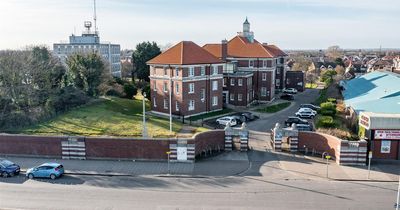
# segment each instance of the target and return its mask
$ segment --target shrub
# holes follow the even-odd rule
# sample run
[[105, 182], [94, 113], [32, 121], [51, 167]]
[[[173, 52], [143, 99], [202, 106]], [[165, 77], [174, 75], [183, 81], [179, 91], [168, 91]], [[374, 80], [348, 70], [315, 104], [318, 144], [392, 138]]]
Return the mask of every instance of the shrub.
[[322, 116], [318, 118], [317, 123], [317, 127], [323, 127], [327, 128], [334, 127], [335, 125], [333, 118], [334, 117], [328, 116]]
[[335, 116], [336, 112], [336, 105], [334, 103], [330, 102], [324, 102], [326, 103], [321, 103], [321, 108], [320, 113], [323, 115], [331, 116]]
[[127, 84], [124, 84], [123, 88], [125, 93], [125, 98], [127, 98], [132, 99], [134, 95], [135, 96], [137, 93], [137, 89], [134, 84], [129, 83], [125, 83]]
[[335, 105], [337, 101], [336, 98], [328, 98], [327, 101], [333, 103], [335, 103]]

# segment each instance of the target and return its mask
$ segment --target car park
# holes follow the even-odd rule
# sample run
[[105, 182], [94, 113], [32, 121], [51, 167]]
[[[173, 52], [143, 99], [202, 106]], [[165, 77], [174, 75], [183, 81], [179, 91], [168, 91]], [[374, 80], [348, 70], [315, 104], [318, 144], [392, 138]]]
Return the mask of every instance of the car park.
[[231, 126], [234, 126], [238, 124], [237, 119], [234, 117], [230, 116], [226, 116], [226, 117], [219, 118], [215, 121], [220, 125], [224, 125], [226, 126], [229, 122]]
[[315, 117], [316, 113], [314, 113], [315, 111], [314, 112], [309, 110], [308, 111], [306, 110], [300, 110], [294, 114], [297, 115], [295, 116], [302, 118], [311, 118]]
[[26, 171], [26, 175], [29, 179], [38, 178], [49, 178], [54, 180], [55, 179], [63, 175], [64, 173], [64, 166], [58, 163], [45, 163], [41, 165], [36, 167], [31, 168]]
[[302, 104], [301, 103], [300, 108], [309, 108], [315, 111], [321, 110], [320, 109], [320, 107], [312, 104]]
[[280, 96], [281, 99], [288, 100], [294, 100], [294, 96], [291, 94], [284, 94]]
[[297, 92], [298, 91], [294, 88], [286, 88], [285, 90], [284, 88], [282, 92], [285, 93], [292, 94], [296, 94]]
[[13, 175], [18, 175], [20, 172], [20, 166], [8, 160], [0, 158], [0, 175], [5, 178], [8, 177], [15, 176]]
[[298, 124], [308, 124], [310, 123], [306, 120], [302, 119], [298, 117], [290, 116], [291, 117], [287, 117], [289, 118], [284, 122], [286, 126], [291, 126], [293, 123]]

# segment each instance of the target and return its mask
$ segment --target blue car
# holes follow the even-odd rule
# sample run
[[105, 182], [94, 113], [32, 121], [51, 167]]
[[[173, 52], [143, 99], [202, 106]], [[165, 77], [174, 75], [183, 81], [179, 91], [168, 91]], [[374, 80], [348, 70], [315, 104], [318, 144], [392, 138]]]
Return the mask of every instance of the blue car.
[[5, 178], [10, 176], [17, 175], [20, 173], [20, 166], [8, 160], [0, 158], [0, 175]]
[[45, 163], [41, 165], [27, 170], [26, 175], [29, 179], [38, 178], [50, 178], [54, 180], [55, 179], [59, 177], [64, 173], [64, 166], [58, 163]]

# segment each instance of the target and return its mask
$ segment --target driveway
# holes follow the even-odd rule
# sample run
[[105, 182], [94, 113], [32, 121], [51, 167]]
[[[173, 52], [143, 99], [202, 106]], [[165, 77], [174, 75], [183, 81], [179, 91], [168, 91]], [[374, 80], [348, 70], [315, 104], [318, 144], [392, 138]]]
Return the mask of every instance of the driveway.
[[317, 97], [318, 99], [319, 93], [319, 89], [307, 89], [303, 92], [299, 92], [299, 93], [295, 95], [295, 99], [292, 103], [290, 107], [286, 108], [286, 109], [268, 116], [266, 118], [261, 115], [261, 119], [255, 121], [247, 123], [249, 130], [264, 132], [269, 132], [275, 125], [278, 122], [282, 125], [289, 115], [290, 116], [294, 116], [294, 114], [298, 109], [300, 105], [301, 104], [314, 102]]

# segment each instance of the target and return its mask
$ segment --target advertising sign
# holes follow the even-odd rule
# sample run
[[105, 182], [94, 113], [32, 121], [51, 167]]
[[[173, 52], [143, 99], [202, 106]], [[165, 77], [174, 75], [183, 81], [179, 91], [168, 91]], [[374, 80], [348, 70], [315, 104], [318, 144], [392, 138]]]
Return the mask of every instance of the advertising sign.
[[381, 141], [381, 153], [390, 153], [390, 151], [391, 141]]
[[391, 140], [400, 139], [400, 130], [375, 130], [375, 139], [384, 139]]
[[362, 114], [361, 115], [359, 121], [359, 125], [367, 129], [369, 129], [370, 125], [370, 120], [369, 116]]

